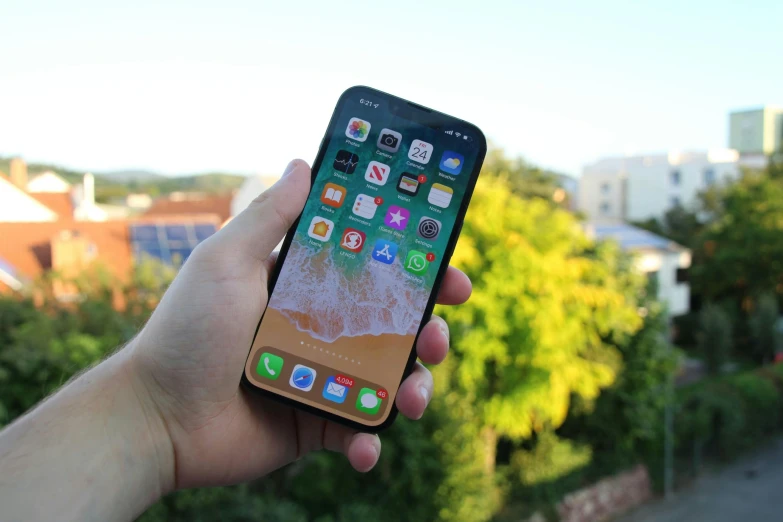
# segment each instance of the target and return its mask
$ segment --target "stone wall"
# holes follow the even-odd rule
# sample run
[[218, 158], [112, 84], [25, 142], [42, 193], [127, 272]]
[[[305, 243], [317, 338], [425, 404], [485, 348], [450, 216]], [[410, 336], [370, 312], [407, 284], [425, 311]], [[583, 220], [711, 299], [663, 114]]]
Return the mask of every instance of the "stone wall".
[[605, 521], [645, 502], [653, 496], [649, 477], [646, 467], [639, 465], [631, 470], [603, 480], [591, 486], [567, 495], [557, 506], [557, 511], [562, 522], [598, 522]]

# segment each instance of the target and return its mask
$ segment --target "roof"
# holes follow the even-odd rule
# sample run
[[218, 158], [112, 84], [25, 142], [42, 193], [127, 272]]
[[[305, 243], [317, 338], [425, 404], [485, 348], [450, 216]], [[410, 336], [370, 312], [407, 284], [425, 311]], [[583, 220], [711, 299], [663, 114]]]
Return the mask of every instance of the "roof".
[[4, 261], [4, 265], [14, 271], [17, 278], [21, 277], [34, 279], [50, 269], [52, 263], [51, 240], [62, 231], [75, 231], [87, 238], [95, 245], [99, 262], [108, 268], [111, 273], [122, 279], [127, 279], [131, 273], [132, 261], [128, 223], [124, 221], [109, 221], [105, 222], [46, 222], [0, 223], [0, 256]]
[[588, 224], [588, 228], [592, 233], [596, 239], [611, 239], [617, 241], [623, 250], [662, 250], [676, 252], [688, 250], [686, 248], [668, 239], [643, 229], [624, 223], [617, 224]]
[[223, 223], [231, 217], [231, 208], [232, 194], [224, 194], [220, 195], [212, 195], [190, 196], [180, 200], [176, 200], [169, 198], [160, 198], [154, 201], [150, 207], [144, 212], [143, 216], [165, 216], [172, 215], [187, 216], [195, 214], [211, 214], [219, 216], [220, 222]]
[[66, 192], [33, 192], [27, 194], [56, 213], [61, 220], [73, 220], [74, 214], [74, 205], [70, 194]]

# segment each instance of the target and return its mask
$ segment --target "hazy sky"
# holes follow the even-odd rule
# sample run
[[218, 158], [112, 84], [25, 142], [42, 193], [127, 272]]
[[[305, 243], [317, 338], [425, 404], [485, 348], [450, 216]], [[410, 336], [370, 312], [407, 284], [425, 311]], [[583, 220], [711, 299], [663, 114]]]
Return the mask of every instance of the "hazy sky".
[[632, 152], [726, 146], [728, 110], [766, 104], [783, 104], [783, 2], [662, 1], [516, 2], [471, 1], [247, 2], [58, 1], [8, 0], [0, 1], [0, 155], [20, 154], [27, 159], [95, 170], [146, 168], [173, 174], [211, 170], [276, 173], [294, 156], [312, 161], [337, 97], [355, 83], [372, 86], [476, 123], [495, 144], [540, 165], [573, 174], [598, 157]]

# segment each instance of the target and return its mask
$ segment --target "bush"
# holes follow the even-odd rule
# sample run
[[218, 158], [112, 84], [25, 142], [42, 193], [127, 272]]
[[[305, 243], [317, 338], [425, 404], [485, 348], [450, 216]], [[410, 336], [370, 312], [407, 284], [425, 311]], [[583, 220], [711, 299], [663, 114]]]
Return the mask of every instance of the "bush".
[[774, 295], [766, 294], [759, 298], [754, 311], [750, 318], [749, 323], [750, 331], [752, 336], [755, 359], [764, 365], [774, 360], [775, 354], [781, 349], [781, 336], [777, 329], [779, 318], [779, 311], [777, 299]]
[[732, 323], [728, 314], [715, 304], [707, 304], [703, 309], [700, 315], [700, 331], [697, 337], [700, 352], [703, 356], [708, 372], [713, 375], [718, 375], [727, 361], [732, 347]]

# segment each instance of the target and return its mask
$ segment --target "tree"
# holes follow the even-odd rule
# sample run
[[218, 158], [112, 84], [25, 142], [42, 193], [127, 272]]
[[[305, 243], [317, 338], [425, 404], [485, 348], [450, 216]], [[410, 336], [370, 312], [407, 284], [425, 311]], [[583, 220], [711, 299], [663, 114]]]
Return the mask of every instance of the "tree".
[[461, 307], [441, 310], [452, 326], [455, 367], [448, 377], [450, 387], [466, 398], [481, 428], [487, 471], [493, 468], [499, 436], [520, 441], [550, 426], [557, 427], [564, 421], [572, 394], [593, 400], [602, 388], [612, 383], [620, 366], [620, 354], [614, 345], [628, 339], [643, 323], [637, 312], [637, 299], [645, 281], [630, 270], [630, 262], [613, 243], [594, 244], [584, 236], [574, 216], [541, 199], [522, 199], [514, 194], [507, 179], [489, 171], [479, 182], [452, 262], [464, 270], [475, 283], [472, 299]]
[[700, 330], [697, 336], [698, 344], [708, 372], [713, 375], [719, 375], [729, 357], [733, 342], [731, 317], [719, 306], [709, 302], [702, 310], [700, 314]]
[[781, 348], [781, 335], [778, 330], [779, 320], [780, 322], [778, 302], [774, 294], [766, 293], [759, 298], [751, 315], [750, 320], [750, 326], [754, 347], [753, 351], [756, 359], [759, 364], [767, 364], [773, 361], [776, 354]]

